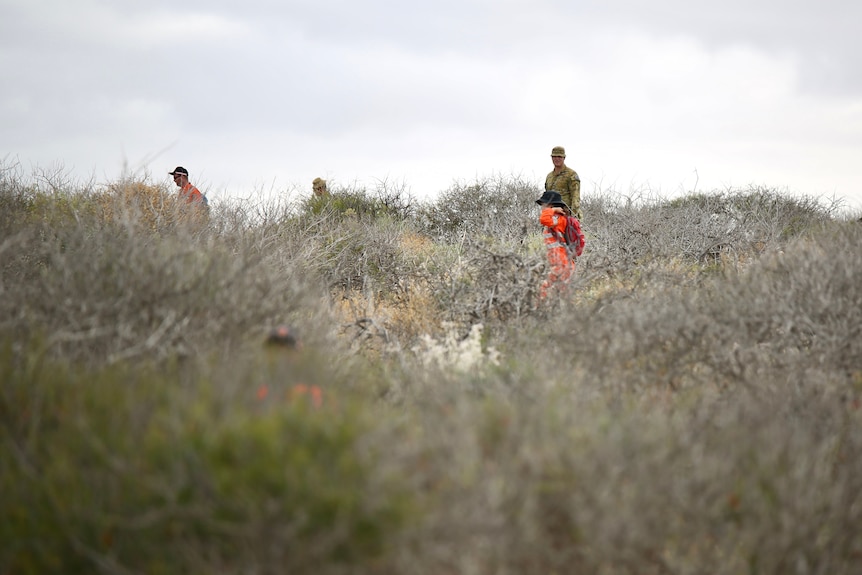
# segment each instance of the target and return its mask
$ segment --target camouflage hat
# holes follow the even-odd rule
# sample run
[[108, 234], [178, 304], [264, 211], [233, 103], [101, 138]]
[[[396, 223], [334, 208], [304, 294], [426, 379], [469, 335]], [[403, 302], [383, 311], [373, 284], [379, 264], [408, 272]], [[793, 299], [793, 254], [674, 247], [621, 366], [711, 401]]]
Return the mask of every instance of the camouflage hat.
[[313, 180], [312, 185], [312, 190], [316, 196], [328, 196], [329, 194], [326, 181], [318, 177]]
[[561, 146], [557, 146], [552, 149], [551, 155], [552, 157], [556, 156], [565, 158], [566, 157], [565, 148]]

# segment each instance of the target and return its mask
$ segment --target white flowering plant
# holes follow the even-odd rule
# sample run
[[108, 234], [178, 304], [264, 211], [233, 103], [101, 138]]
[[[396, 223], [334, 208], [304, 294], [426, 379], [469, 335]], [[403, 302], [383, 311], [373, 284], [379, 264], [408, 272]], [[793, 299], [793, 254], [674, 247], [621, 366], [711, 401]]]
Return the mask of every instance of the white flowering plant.
[[460, 338], [457, 330], [454, 324], [446, 322], [443, 326], [445, 330], [444, 336], [439, 340], [427, 334], [421, 336], [419, 344], [411, 349], [426, 367], [435, 366], [442, 369], [450, 369], [463, 373], [480, 370], [492, 366], [499, 365], [500, 354], [494, 347], [487, 347], [483, 350], [482, 341], [483, 324], [473, 324], [466, 337]]

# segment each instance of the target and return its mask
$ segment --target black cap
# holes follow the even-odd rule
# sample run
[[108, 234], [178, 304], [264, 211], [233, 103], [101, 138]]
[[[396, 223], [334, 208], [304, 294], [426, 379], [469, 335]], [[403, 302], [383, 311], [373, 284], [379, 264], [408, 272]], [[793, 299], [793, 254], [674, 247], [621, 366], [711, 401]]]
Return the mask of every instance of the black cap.
[[302, 347], [302, 345], [294, 330], [290, 327], [286, 325], [278, 325], [269, 332], [266, 343], [270, 345], [286, 347], [292, 349], [298, 349]]
[[178, 175], [183, 175], [188, 176], [188, 170], [183, 167], [179, 166], [177, 167], [176, 167], [174, 171], [170, 172], [168, 173], [173, 176]]
[[562, 207], [568, 207], [563, 201], [560, 193], [555, 191], [545, 191], [541, 197], [535, 202], [538, 204], [548, 204], [553, 206]]

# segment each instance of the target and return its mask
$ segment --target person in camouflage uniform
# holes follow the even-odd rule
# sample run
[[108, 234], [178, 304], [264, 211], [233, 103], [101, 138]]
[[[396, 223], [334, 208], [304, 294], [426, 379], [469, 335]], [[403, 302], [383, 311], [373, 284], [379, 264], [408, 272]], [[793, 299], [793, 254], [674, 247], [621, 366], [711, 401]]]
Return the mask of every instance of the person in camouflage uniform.
[[582, 221], [582, 213], [580, 207], [580, 180], [578, 174], [573, 170], [565, 165], [565, 149], [561, 146], [557, 146], [552, 149], [551, 156], [555, 168], [547, 175], [544, 189], [546, 192], [551, 191], [559, 192], [563, 201], [571, 209], [572, 215]]
[[329, 194], [326, 181], [318, 177], [313, 180], [312, 184], [313, 192], [315, 196], [328, 196]]

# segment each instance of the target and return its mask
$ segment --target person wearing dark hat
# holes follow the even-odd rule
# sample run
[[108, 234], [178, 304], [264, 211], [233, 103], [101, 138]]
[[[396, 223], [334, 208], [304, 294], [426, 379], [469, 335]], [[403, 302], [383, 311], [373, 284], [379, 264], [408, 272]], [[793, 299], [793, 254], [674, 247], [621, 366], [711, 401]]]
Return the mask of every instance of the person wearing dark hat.
[[551, 156], [554, 168], [547, 176], [544, 189], [547, 191], [555, 191], [560, 193], [562, 200], [571, 210], [573, 215], [582, 221], [582, 215], [580, 207], [580, 180], [577, 172], [565, 165], [566, 152], [562, 146], [555, 146], [551, 152]]
[[189, 204], [206, 205], [206, 200], [204, 195], [193, 185], [189, 182], [188, 175], [188, 170], [183, 167], [179, 166], [172, 171], [168, 173], [173, 176], [175, 184], [180, 188], [179, 197]]
[[[270, 330], [265, 342], [270, 367], [273, 381], [285, 378], [291, 374], [295, 377], [302, 377], [297, 372], [299, 358], [303, 345], [295, 330], [289, 326], [282, 324]], [[290, 387], [287, 396], [288, 401], [292, 403], [309, 404], [316, 409], [321, 408], [324, 403], [324, 392], [320, 386], [299, 381]], [[256, 397], [260, 400], [265, 400], [270, 394], [270, 385], [264, 384], [258, 388]]]
[[285, 348], [286, 349], [302, 349], [302, 344], [294, 330], [289, 326], [282, 324], [271, 329], [267, 337], [266, 342], [268, 346]]
[[541, 285], [539, 297], [543, 301], [553, 289], [562, 294], [565, 290], [575, 270], [575, 264], [565, 243], [565, 234], [568, 223], [566, 216], [570, 209], [563, 200], [560, 193], [555, 191], [545, 191], [536, 202], [541, 208], [539, 221], [543, 228], [543, 236], [550, 268], [548, 276]]

